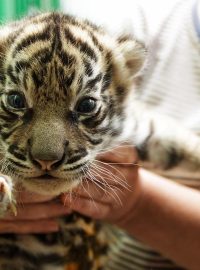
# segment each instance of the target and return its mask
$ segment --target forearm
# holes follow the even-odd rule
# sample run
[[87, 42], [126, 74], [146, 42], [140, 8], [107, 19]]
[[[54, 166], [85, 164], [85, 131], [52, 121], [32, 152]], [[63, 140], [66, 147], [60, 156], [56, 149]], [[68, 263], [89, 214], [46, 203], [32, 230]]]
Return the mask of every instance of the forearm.
[[200, 196], [200, 192], [179, 185], [143, 170], [140, 170], [140, 181], [142, 193], [140, 200], [126, 222], [122, 225], [128, 232], [138, 239], [151, 246], [179, 264], [190, 269], [199, 269], [200, 265]]

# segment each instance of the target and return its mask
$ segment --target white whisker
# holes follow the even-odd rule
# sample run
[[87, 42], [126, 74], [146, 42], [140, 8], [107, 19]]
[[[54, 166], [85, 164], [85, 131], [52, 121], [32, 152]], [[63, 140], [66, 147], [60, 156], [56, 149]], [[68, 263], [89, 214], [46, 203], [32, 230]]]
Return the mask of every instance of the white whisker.
[[[115, 180], [115, 182], [128, 189], [130, 186], [127, 182], [127, 181], [125, 177], [120, 170], [119, 170], [115, 167], [105, 162], [100, 161], [98, 160], [94, 160], [92, 164], [96, 164], [94, 165], [96, 166], [104, 172], [109, 174], [113, 176]], [[114, 174], [109, 170], [101, 166], [101, 164], [110, 167], [110, 168], [115, 170], [122, 178], [119, 177]], [[94, 163], [96, 162], [100, 164], [100, 165]]]
[[[117, 177], [117, 176], [113, 174], [112, 174], [108, 171], [106, 171], [100, 166], [92, 164], [91, 167], [92, 169], [93, 167], [95, 171], [94, 171], [97, 175], [97, 171], [100, 172], [101, 176], [105, 180], [110, 180], [114, 182], [113, 185], [109, 184], [106, 182], [107, 184], [116, 188], [116, 189], [121, 190], [120, 187], [124, 189], [128, 189], [128, 185], [127, 187], [126, 182], [120, 180], [122, 179], [118, 178]], [[98, 175], [100, 176], [99, 173]]]
[[[121, 201], [116, 191], [116, 187], [114, 186], [109, 185], [101, 175], [96, 172], [98, 171], [95, 171], [91, 169], [87, 172], [87, 173], [89, 177], [90, 180], [99, 188], [103, 191], [104, 191], [104, 193], [109, 195], [110, 196], [111, 196], [117, 201], [121, 204]], [[93, 173], [93, 172], [100, 177], [101, 181], [99, 181]]]

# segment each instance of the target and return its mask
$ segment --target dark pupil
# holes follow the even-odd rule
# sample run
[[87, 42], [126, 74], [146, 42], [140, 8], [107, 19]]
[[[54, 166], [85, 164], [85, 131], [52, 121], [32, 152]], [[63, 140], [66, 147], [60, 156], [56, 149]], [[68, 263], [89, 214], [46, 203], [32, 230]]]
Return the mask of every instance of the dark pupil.
[[12, 94], [8, 96], [8, 104], [12, 107], [17, 109], [24, 108], [24, 100], [22, 96], [18, 94]]
[[89, 99], [85, 99], [81, 102], [80, 103], [78, 107], [78, 112], [84, 113], [88, 113], [93, 111], [96, 105], [96, 104], [95, 100], [88, 98]]

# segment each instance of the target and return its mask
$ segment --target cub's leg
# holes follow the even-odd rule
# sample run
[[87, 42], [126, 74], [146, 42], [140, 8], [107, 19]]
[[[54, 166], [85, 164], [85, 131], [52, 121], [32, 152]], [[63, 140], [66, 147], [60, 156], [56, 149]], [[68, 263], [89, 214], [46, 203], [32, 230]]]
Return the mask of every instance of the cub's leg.
[[153, 119], [149, 126], [149, 132], [145, 140], [140, 144], [138, 148], [140, 155], [143, 160], [147, 160], [153, 163], [157, 167], [163, 169], [168, 169], [175, 166], [183, 166], [189, 169], [196, 170], [200, 168], [200, 138], [193, 133], [186, 129], [182, 128], [176, 123], [171, 122], [165, 123], [165, 127], [163, 127], [163, 123], [159, 121], [155, 121], [158, 119]]
[[167, 117], [154, 113], [143, 106], [138, 106], [135, 112], [136, 120], [137, 124], [133, 133], [134, 135], [135, 133], [134, 142], [139, 152], [140, 158], [144, 160], [150, 161], [156, 167], [163, 169], [168, 169], [174, 166], [183, 166], [190, 169], [196, 170], [200, 168], [200, 137], [196, 135], [188, 129], [182, 126], [179, 122]]

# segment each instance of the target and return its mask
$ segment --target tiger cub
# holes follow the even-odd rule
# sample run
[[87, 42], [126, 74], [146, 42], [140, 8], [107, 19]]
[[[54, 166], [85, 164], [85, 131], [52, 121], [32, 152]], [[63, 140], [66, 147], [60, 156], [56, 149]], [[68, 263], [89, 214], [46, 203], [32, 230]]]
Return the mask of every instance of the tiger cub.
[[[87, 173], [90, 164], [97, 154], [128, 140], [137, 147], [141, 155], [154, 162], [156, 166], [169, 167], [172, 154], [198, 166], [200, 162], [199, 139], [170, 120], [155, 116], [136, 99], [133, 88], [134, 80], [144, 63], [146, 52], [142, 45], [132, 38], [127, 36], [114, 37], [106, 33], [103, 29], [83, 20], [58, 13], [46, 13], [40, 15], [29, 17], [11, 24], [1, 27], [0, 32], [0, 139], [1, 159], [0, 168], [1, 200], [0, 207], [2, 214], [14, 200], [14, 188], [18, 182], [29, 191], [56, 196], [74, 188], [81, 182], [83, 171]], [[73, 214], [60, 221], [60, 232], [43, 235], [1, 235], [0, 240], [0, 270], [46, 270], [54, 269], [58, 270], [71, 269], [94, 270], [103, 269], [109, 247], [109, 243], [104, 225], [90, 220], [77, 214]]]

